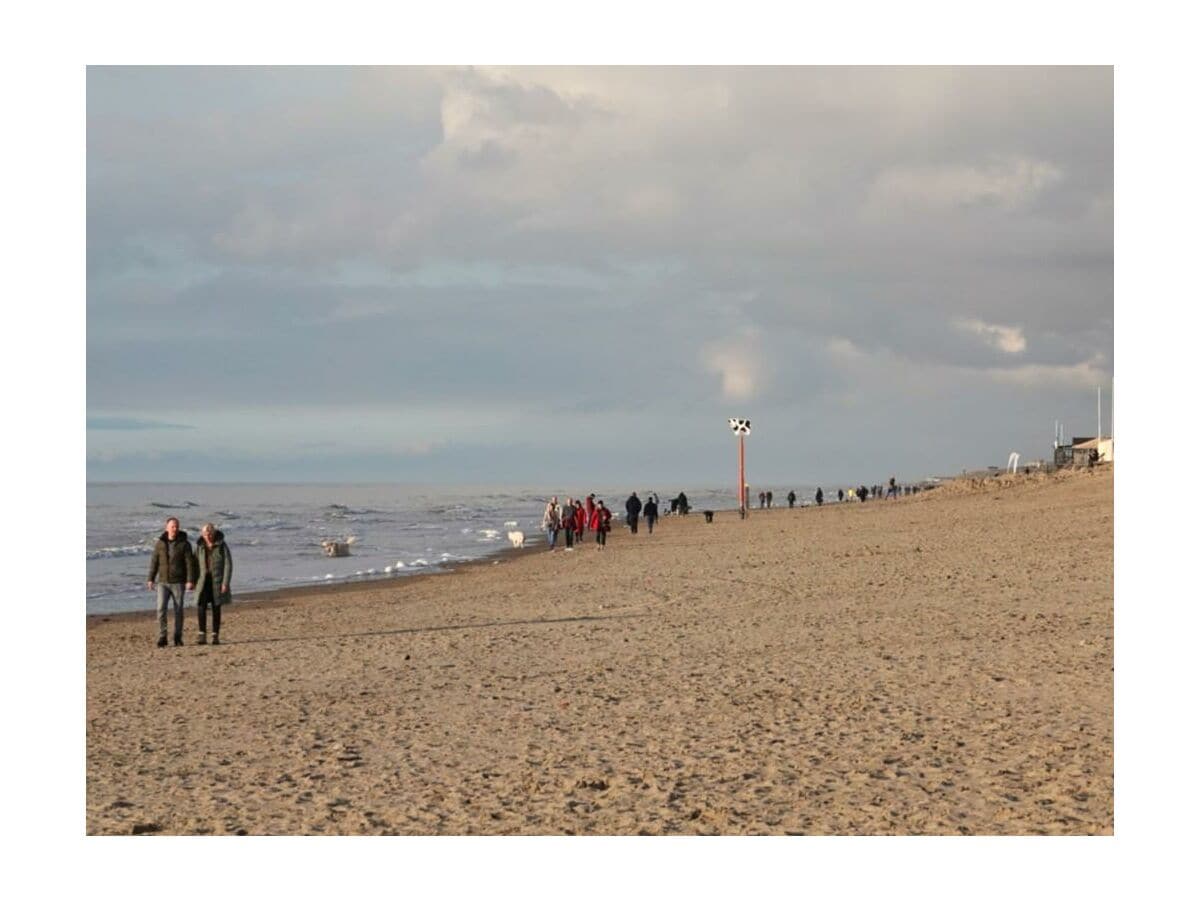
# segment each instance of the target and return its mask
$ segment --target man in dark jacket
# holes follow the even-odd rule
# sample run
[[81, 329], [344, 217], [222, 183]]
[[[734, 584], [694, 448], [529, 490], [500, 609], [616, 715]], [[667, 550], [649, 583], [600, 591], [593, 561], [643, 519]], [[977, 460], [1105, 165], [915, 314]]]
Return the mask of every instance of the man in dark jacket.
[[654, 494], [650, 494], [644, 506], [642, 511], [647, 525], [648, 533], [652, 534], [655, 523], [658, 516], [657, 496]]
[[638, 518], [642, 508], [642, 503], [634, 491], [627, 500], [626, 504], [627, 518], [627, 522], [633, 534], [637, 534], [638, 524]]
[[192, 588], [196, 579], [197, 564], [187, 534], [179, 529], [179, 520], [172, 516], [166, 522], [165, 529], [155, 545], [147, 578], [147, 588], [155, 591], [157, 579], [157, 611], [159, 630], [158, 648], [167, 646], [167, 601], [169, 596], [174, 609], [174, 646], [182, 646], [184, 593]]

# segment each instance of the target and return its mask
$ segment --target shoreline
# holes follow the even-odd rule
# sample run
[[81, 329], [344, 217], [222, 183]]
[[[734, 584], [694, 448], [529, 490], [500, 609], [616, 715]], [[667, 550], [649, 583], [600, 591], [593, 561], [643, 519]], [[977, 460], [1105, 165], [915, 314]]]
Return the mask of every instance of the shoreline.
[[[478, 568], [485, 568], [520, 557], [525, 551], [510, 547], [502, 547], [476, 559], [453, 561], [428, 570], [390, 577], [376, 577], [350, 581], [307, 583], [238, 593], [234, 593], [231, 609], [260, 607], [318, 595], [336, 595], [375, 592], [385, 588], [403, 590], [405, 586]], [[139, 619], [156, 619], [155, 608], [84, 614], [89, 628], [103, 622]], [[185, 609], [195, 609], [193, 592], [188, 592]]]
[[[347, 580], [307, 582], [235, 593], [234, 608], [293, 599], [313, 594], [344, 594], [378, 590], [386, 586], [400, 587], [404, 583], [453, 574], [461, 570], [507, 561], [529, 551], [501, 546], [474, 559], [459, 559], [431, 566], [427, 569], [390, 577], [372, 576], [361, 577], [349, 576]], [[89, 628], [97, 622], [156, 616], [152, 591], [146, 590], [151, 597], [148, 608], [84, 613]], [[784, 510], [794, 512], [817, 508], [832, 509], [843, 505], [856, 506], [858, 502], [848, 500], [844, 504], [828, 498], [822, 508], [811, 502], [803, 503], [789, 510], [785, 501], [768, 509], [750, 506], [751, 515]], [[613, 519], [614, 525], [610, 540], [619, 532], [624, 533], [624, 519], [614, 511]], [[738, 506], [710, 508], [714, 514], [737, 514]], [[544, 541], [544, 533], [539, 529], [527, 534], [527, 541]], [[688, 516], [702, 516], [704, 509], [693, 506]], [[195, 609], [194, 599], [189, 591], [187, 608]], [[978, 476], [973, 472], [953, 479], [957, 481]], [[591, 543], [592, 532], [585, 531], [585, 542]], [[943, 479], [936, 487], [951, 484], [951, 480]], [[673, 517], [659, 515], [660, 523]], [[926, 496], [934, 487], [926, 487], [923, 492]], [[872, 498], [871, 503], [884, 498]]]
[[[478, 558], [457, 560], [428, 567], [428, 569], [390, 577], [370, 576], [354, 580], [307, 582], [234, 594], [233, 608], [267, 604], [318, 594], [340, 595], [374, 591], [387, 587], [401, 588], [405, 583], [456, 574], [461, 571], [510, 561], [537, 551], [539, 547], [530, 544], [531, 540], [540, 544], [544, 553], [545, 534], [540, 529], [526, 535], [527, 546], [524, 550], [502, 545]], [[98, 622], [134, 618], [156, 618], [156, 611], [152, 604], [148, 609], [84, 613], [89, 627]], [[738, 507], [712, 509], [714, 513], [737, 513]], [[186, 609], [195, 609], [193, 593], [188, 591]], [[610, 535], [610, 541], [618, 530], [625, 531], [623, 518]], [[593, 532], [585, 531], [584, 541], [591, 547]], [[755, 510], [755, 512], [775, 512], [781, 507], [774, 507], [770, 510]], [[560, 540], [555, 549], [564, 549]], [[808, 507], [798, 507], [790, 511], [795, 512]], [[701, 515], [702, 511], [697, 511], [689, 515]], [[153, 596], [148, 589], [145, 594]], [[618, 521], [614, 513], [614, 522]]]

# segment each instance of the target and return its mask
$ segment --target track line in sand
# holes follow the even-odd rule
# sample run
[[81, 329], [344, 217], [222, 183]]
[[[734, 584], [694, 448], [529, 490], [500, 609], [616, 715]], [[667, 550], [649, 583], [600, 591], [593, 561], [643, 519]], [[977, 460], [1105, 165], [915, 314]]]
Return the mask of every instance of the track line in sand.
[[510, 620], [452, 625], [441, 625], [407, 628], [300, 636], [286, 636], [242, 639], [236, 641], [230, 640], [222, 641], [223, 645], [240, 645], [312, 641], [365, 637], [420, 634], [448, 631], [511, 627], [530, 625], [549, 625], [625, 619], [642, 617], [641, 615], [619, 614], [621, 615], [581, 616], [547, 619]]

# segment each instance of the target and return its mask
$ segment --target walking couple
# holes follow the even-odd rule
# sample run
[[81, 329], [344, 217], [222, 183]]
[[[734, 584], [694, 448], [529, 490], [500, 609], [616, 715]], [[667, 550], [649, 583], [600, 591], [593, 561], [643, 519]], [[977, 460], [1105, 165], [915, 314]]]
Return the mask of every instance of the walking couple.
[[232, 601], [230, 586], [233, 566], [231, 553], [224, 541], [224, 535], [210, 522], [203, 526], [194, 551], [186, 533], [179, 528], [179, 519], [172, 517], [165, 522], [165, 529], [156, 542], [152, 555], [146, 584], [148, 589], [157, 591], [158, 647], [167, 647], [167, 602], [174, 608], [174, 646], [183, 646], [183, 610], [186, 591], [194, 590], [197, 598], [199, 627], [198, 644], [207, 644], [207, 611], [212, 607], [213, 645], [220, 644], [221, 607]]

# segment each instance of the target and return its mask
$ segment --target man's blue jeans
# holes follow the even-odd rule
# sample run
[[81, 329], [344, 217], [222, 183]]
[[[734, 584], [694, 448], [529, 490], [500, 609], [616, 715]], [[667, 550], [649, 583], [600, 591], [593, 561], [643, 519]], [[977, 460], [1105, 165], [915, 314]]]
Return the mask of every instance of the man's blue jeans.
[[156, 585], [157, 593], [157, 612], [160, 638], [166, 639], [167, 633], [167, 604], [169, 598], [174, 610], [174, 640], [182, 640], [183, 626], [183, 609], [185, 589], [185, 585], [181, 583], [166, 583], [160, 582]]

